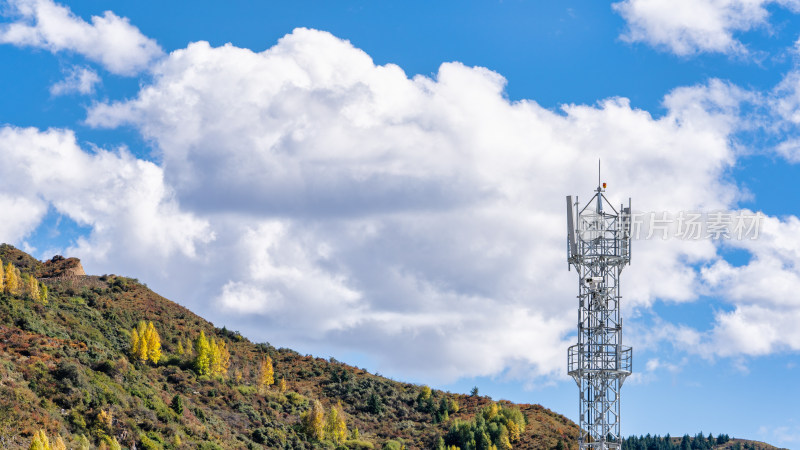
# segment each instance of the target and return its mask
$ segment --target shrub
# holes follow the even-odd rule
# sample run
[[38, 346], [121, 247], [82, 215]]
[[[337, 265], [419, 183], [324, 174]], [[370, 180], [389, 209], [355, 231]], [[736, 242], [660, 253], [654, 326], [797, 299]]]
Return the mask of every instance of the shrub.
[[399, 442], [392, 440], [386, 442], [383, 446], [383, 450], [401, 450], [403, 449], [403, 445]]
[[369, 449], [374, 449], [374, 445], [370, 442], [359, 440], [349, 440], [344, 443], [344, 446], [350, 449], [364, 450]]

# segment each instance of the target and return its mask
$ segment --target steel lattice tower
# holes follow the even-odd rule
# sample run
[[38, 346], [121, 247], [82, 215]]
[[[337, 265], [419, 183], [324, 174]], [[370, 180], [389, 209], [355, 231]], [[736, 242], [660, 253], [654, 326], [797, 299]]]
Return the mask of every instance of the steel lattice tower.
[[632, 362], [632, 348], [622, 345], [622, 319], [620, 313], [620, 272], [630, 261], [631, 240], [630, 199], [628, 207], [620, 206], [619, 210], [614, 209], [604, 195], [606, 184], [600, 182], [592, 199], [581, 209], [576, 197], [574, 204], [571, 196], [567, 196], [568, 228], [568, 266], [574, 266], [579, 274], [578, 303], [578, 343], [568, 349], [568, 372], [579, 386], [580, 430], [579, 449], [620, 449], [622, 442], [620, 432], [620, 389], [627, 376], [631, 374]]

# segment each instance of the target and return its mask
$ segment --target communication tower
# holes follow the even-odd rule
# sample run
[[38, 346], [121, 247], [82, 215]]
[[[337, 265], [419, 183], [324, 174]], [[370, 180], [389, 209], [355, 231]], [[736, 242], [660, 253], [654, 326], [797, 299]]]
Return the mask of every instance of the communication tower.
[[568, 232], [568, 268], [573, 265], [578, 273], [578, 343], [568, 349], [568, 372], [578, 384], [580, 391], [579, 403], [580, 425], [579, 448], [592, 450], [621, 449], [620, 420], [620, 388], [632, 369], [632, 348], [622, 345], [622, 319], [620, 313], [620, 272], [631, 261], [631, 216], [630, 199], [627, 207], [614, 208], [604, 195], [606, 185], [598, 180], [598, 186], [592, 199], [581, 209], [576, 195], [574, 203], [571, 196], [566, 196]]

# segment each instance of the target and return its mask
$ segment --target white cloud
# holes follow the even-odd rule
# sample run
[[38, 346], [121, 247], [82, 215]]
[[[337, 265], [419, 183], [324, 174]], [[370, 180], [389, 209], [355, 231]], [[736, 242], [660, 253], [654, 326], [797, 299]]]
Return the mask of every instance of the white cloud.
[[[154, 80], [130, 100], [92, 106], [86, 122], [97, 127], [135, 126], [154, 146], [179, 206], [208, 220], [218, 239], [204, 248], [207, 264], [191, 265], [192, 279], [203, 278], [203, 286], [188, 294], [177, 287], [180, 280], [151, 285], [202, 312], [226, 312], [228, 323], [256, 337], [292, 347], [362, 352], [379, 362], [381, 372], [453, 377], [494, 374], [507, 369], [516, 374], [551, 375], [563, 372], [563, 359], [574, 328], [575, 273], [566, 272], [564, 194], [588, 194], [595, 186], [597, 157], [602, 158], [611, 199], [618, 204], [633, 196], [635, 209], [669, 211], [729, 208], [740, 194], [721, 177], [736, 159], [729, 136], [738, 126], [733, 119], [746, 94], [720, 81], [676, 90], [664, 99], [669, 113], [659, 119], [632, 107], [625, 98], [611, 98], [594, 105], [566, 105], [556, 113], [529, 101], [509, 102], [503, 94], [505, 80], [497, 73], [456, 63], [443, 64], [435, 78], [406, 76], [397, 65], [376, 66], [366, 53], [327, 33], [300, 28], [261, 54], [229, 45], [213, 48], [202, 41], [172, 53], [153, 68]], [[655, 300], [686, 301], [694, 299], [702, 279], [688, 264], [714, 260], [717, 250], [709, 241], [637, 241], [633, 266], [625, 271], [625, 304], [645, 307]]]
[[699, 347], [704, 353], [724, 356], [743, 355], [764, 355], [786, 350], [800, 351], [800, 330], [796, 325], [800, 319], [800, 299], [796, 296], [800, 285], [800, 243], [797, 239], [800, 228], [800, 219], [791, 216], [784, 219], [764, 217], [757, 240], [730, 240], [731, 245], [749, 251], [752, 259], [746, 264], [734, 266], [722, 259], [703, 271], [703, 279], [735, 307], [732, 311], [717, 312], [715, 328], [708, 333], [707, 343]]
[[798, 0], [624, 0], [612, 6], [627, 21], [627, 30], [622, 36], [623, 40], [630, 42], [644, 42], [659, 48], [664, 48], [678, 55], [689, 55], [706, 52], [715, 52], [729, 54], [748, 54], [746, 46], [735, 37], [736, 33], [767, 26], [769, 14], [766, 7], [772, 3], [797, 11], [800, 7]]
[[90, 24], [76, 16], [66, 7], [49, 0], [9, 0], [7, 14], [16, 20], [9, 23], [0, 24], [0, 42], [21, 46], [27, 46], [46, 49], [53, 53], [64, 51], [74, 52], [102, 65], [111, 72], [124, 75], [132, 75], [146, 69], [152, 61], [162, 56], [163, 52], [155, 41], [145, 36], [125, 18], [119, 17], [107, 10], [102, 16], [92, 16]]
[[85, 95], [94, 93], [95, 85], [101, 81], [96, 72], [86, 67], [72, 67], [67, 75], [65, 79], [54, 84], [50, 88], [50, 93], [55, 96], [63, 95], [76, 92]]
[[155, 164], [136, 159], [123, 149], [115, 152], [100, 150], [89, 153], [78, 146], [72, 131], [54, 129], [43, 131], [32, 128], [18, 128], [6, 126], [0, 128], [0, 149], [4, 162], [0, 169], [0, 203], [8, 214], [0, 227], [0, 239], [4, 242], [19, 242], [40, 223], [49, 207], [78, 223], [91, 228], [90, 235], [79, 240], [71, 251], [84, 254], [90, 252], [96, 259], [91, 263], [100, 265], [104, 260], [118, 259], [120, 263], [134, 261], [139, 266], [150, 264], [157, 268], [163, 268], [162, 263], [177, 254], [190, 258], [195, 257], [197, 246], [214, 238], [206, 222], [180, 210], [163, 180], [162, 170]]

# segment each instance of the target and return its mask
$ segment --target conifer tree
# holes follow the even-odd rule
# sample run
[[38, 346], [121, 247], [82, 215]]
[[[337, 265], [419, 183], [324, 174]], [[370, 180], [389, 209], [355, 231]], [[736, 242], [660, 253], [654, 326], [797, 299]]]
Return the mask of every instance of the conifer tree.
[[210, 374], [214, 376], [226, 377], [230, 365], [230, 355], [226, 345], [225, 341], [221, 339], [217, 340], [213, 338], [208, 339], [209, 347], [209, 358]]
[[8, 262], [5, 268], [5, 284], [4, 288], [6, 293], [13, 295], [17, 293], [18, 289], [18, 278], [16, 273], [17, 271], [11, 262]]
[[40, 292], [38, 280], [33, 276], [26, 274], [25, 277], [26, 287], [25, 289], [26, 293], [32, 300], [36, 301], [40, 301]]
[[147, 334], [147, 357], [153, 364], [157, 364], [160, 359], [161, 355], [161, 346], [160, 337], [154, 326], [152, 321], [148, 323]]
[[148, 339], [147, 326], [145, 321], [140, 321], [137, 328], [139, 339], [139, 344], [136, 350], [135, 355], [140, 361], [145, 362], [148, 358], [148, 352], [149, 346]]
[[[498, 441], [497, 448], [505, 450], [510, 450], [513, 448], [510, 441], [509, 434], [507, 428], [500, 425], [500, 433], [498, 437]], [[556, 450], [564, 450], [563, 446], [563, 442], [559, 440], [557, 445]], [[560, 448], [557, 446], [560, 445]]]
[[177, 351], [180, 356], [183, 356], [185, 352], [182, 341], [179, 341], [177, 347]]
[[187, 336], [185, 341], [184, 350], [186, 356], [188, 357], [192, 357], [194, 353], [194, 346], [192, 341], [190, 337]]
[[131, 356], [135, 358], [138, 356], [139, 346], [140, 337], [139, 336], [138, 330], [134, 327], [131, 332], [130, 344], [130, 348]]
[[106, 437], [103, 441], [102, 445], [107, 445], [108, 450], [122, 450], [122, 448], [120, 444], [115, 437], [110, 438]]
[[274, 370], [271, 357], [266, 355], [266, 358], [262, 359], [259, 376], [259, 381], [258, 386], [259, 392], [264, 393], [268, 387], [274, 383]]
[[204, 332], [201, 330], [200, 334], [195, 343], [196, 357], [194, 362], [195, 368], [199, 375], [210, 375], [211, 362], [209, 342], [206, 338]]
[[340, 403], [330, 408], [330, 410], [326, 418], [325, 435], [338, 444], [342, 443], [346, 439], [347, 433], [347, 428], [343, 410]]
[[509, 440], [513, 443], [518, 441], [520, 437], [520, 428], [516, 422], [510, 419], [507, 424], [508, 434]]
[[138, 325], [131, 332], [131, 356], [135, 359], [143, 362], [148, 359], [148, 351], [149, 347], [148, 338], [148, 331], [146, 323], [144, 321], [140, 321]]
[[43, 430], [40, 430], [35, 433], [33, 437], [30, 445], [28, 450], [51, 450], [51, 448], [48, 437]]
[[52, 450], [67, 450], [67, 448], [62, 437], [59, 434], [56, 438], [55, 442], [51, 445]]
[[101, 409], [96, 418], [96, 424], [103, 432], [107, 434], [112, 431], [113, 419], [113, 415], [111, 411], [107, 411]]
[[280, 393], [284, 393], [286, 391], [287, 387], [286, 382], [284, 378], [281, 378], [279, 381], [278, 385], [279, 391]]
[[219, 350], [218, 345], [215, 338], [212, 337], [208, 339], [209, 343], [209, 375], [215, 376], [219, 374], [220, 368], [220, 354]]
[[324, 410], [319, 400], [315, 400], [311, 410], [303, 413], [301, 416], [301, 422], [303, 430], [310, 438], [317, 440], [322, 440], [325, 436], [325, 427]]
[[230, 354], [227, 348], [226, 342], [220, 339], [217, 345], [217, 358], [215, 374], [222, 377], [226, 377], [228, 370], [230, 366]]
[[80, 436], [79, 434], [77, 441], [77, 445], [78, 445], [76, 450], [90, 450], [90, 444], [88, 439], [85, 435], [81, 434]]

